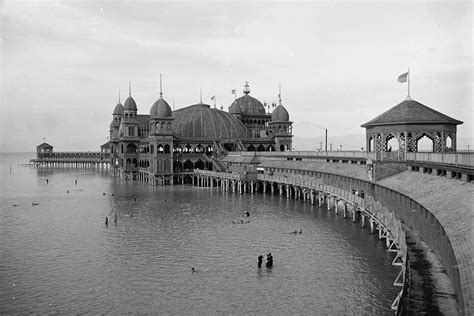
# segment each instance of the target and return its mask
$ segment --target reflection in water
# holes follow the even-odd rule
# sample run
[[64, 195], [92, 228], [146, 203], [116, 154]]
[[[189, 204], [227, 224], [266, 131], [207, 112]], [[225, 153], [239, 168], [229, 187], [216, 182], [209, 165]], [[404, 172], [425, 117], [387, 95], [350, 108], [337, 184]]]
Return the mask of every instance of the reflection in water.
[[[1, 165], [1, 192], [0, 241], [0, 313], [148, 313], [152, 312], [177, 313], [311, 313], [322, 314], [359, 313], [388, 313], [396, 291], [392, 284], [397, 271], [391, 267], [391, 256], [376, 236], [332, 212], [284, 197], [258, 194], [239, 195], [206, 188], [195, 188], [187, 186], [153, 187], [139, 183], [121, 182], [108, 176], [106, 172], [82, 170], [39, 170], [14, 167], [10, 177], [8, 164]], [[274, 259], [273, 269], [265, 268], [265, 258], [271, 252]], [[250, 214], [247, 224], [231, 224], [240, 220], [247, 210]], [[256, 267], [259, 254], [264, 256], [262, 268]], [[302, 234], [288, 234], [301, 228]], [[104, 225], [105, 217], [109, 218], [108, 226]]]

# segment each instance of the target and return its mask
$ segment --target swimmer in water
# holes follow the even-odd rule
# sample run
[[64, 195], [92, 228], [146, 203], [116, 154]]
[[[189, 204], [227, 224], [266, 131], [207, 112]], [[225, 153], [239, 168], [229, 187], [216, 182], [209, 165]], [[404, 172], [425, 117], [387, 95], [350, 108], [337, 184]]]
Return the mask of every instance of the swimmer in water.
[[103, 193], [104, 197], [106, 194], [104, 191]]
[[296, 234], [299, 232], [296, 230], [291, 232], [289, 233], [291, 234]]
[[114, 218], [114, 222], [117, 223], [117, 214], [115, 214]]
[[108, 225], [108, 217], [105, 217], [105, 225]]
[[77, 179], [75, 179], [75, 185], [77, 185]]
[[193, 266], [192, 269], [192, 273], [195, 273], [195, 270]]
[[302, 230], [301, 228], [299, 233], [302, 234]]
[[69, 193], [69, 190], [67, 190], [66, 193]]

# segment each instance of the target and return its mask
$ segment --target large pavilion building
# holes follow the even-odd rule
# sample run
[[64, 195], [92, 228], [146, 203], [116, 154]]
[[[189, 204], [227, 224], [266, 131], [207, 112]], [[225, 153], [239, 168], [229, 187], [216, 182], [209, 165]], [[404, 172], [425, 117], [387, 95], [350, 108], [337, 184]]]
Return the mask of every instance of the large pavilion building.
[[285, 151], [292, 150], [292, 123], [289, 119], [289, 113], [282, 104], [280, 98], [272, 113], [266, 112], [266, 106], [257, 99], [251, 96], [249, 87], [246, 83], [241, 97], [237, 98], [230, 106], [228, 112], [201, 102], [173, 111], [160, 92], [160, 98], [150, 107], [150, 114], [138, 114], [137, 105], [130, 92], [123, 106], [119, 101], [113, 112], [113, 119], [110, 125], [110, 147], [111, 165], [117, 175], [124, 179], [138, 179], [155, 184], [173, 184], [178, 174], [196, 169], [220, 170], [220, 163], [214, 159], [232, 151]]
[[407, 152], [416, 152], [420, 151], [419, 144], [420, 140], [427, 138], [430, 144], [429, 152], [456, 152], [456, 141], [457, 125], [464, 123], [437, 111], [414, 100], [409, 95], [405, 100], [361, 126], [366, 128], [366, 147], [368, 152], [380, 153], [393, 151], [390, 143], [393, 143], [399, 159], [405, 159]]

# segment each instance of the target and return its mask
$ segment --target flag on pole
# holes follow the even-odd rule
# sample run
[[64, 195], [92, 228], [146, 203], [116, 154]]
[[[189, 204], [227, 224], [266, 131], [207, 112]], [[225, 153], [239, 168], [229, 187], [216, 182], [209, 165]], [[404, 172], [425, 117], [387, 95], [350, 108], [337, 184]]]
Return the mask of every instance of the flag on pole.
[[402, 83], [407, 82], [409, 72], [407, 72], [403, 74], [398, 77], [398, 82]]
[[211, 97], [211, 100], [215, 100], [215, 95]]
[[236, 93], [236, 89], [233, 89], [232, 88], [231, 93], [235, 95]]

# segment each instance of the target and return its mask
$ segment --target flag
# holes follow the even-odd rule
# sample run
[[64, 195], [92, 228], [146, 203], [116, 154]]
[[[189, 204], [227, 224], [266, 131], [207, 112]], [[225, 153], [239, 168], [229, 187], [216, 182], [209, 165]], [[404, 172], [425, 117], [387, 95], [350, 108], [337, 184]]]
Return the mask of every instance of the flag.
[[407, 82], [407, 80], [409, 72], [407, 72], [403, 74], [398, 77], [398, 82], [402, 83]]
[[232, 88], [231, 93], [235, 95], [236, 93], [236, 89], [233, 89]]
[[215, 100], [215, 95], [211, 97], [211, 100]]

